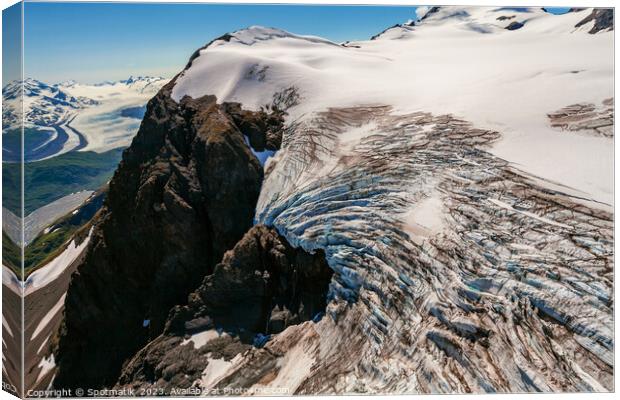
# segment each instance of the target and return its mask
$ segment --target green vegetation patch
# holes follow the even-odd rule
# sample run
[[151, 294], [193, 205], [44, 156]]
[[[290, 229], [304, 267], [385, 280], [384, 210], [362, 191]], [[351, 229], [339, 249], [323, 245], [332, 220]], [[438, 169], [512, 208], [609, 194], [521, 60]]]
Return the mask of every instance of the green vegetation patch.
[[102, 206], [104, 201], [107, 190], [105, 188], [99, 191], [77, 210], [66, 215], [58, 220], [48, 228], [47, 233], [42, 233], [29, 243], [24, 252], [24, 268], [26, 276], [41, 266], [45, 265], [57, 256], [63, 251], [67, 242], [72, 239], [76, 239], [78, 243], [85, 238], [87, 230], [90, 229], [90, 222]]
[[19, 246], [12, 241], [3, 230], [2, 235], [2, 261], [4, 265], [12, 269], [15, 274], [19, 277], [21, 274], [21, 252]]
[[76, 230], [77, 228], [68, 226], [64, 227], [58, 228], [51, 232], [38, 237], [26, 247], [24, 257], [25, 255], [24, 271], [25, 269], [26, 276], [39, 266], [52, 260], [57, 255], [61, 253], [65, 244]]
[[[25, 216], [43, 206], [74, 192], [85, 190], [96, 190], [105, 184], [112, 176], [122, 156], [123, 149], [115, 149], [102, 153], [73, 151], [45, 160], [28, 163], [24, 165]], [[3, 163], [3, 206], [16, 214], [20, 215], [20, 194], [19, 187], [20, 165]]]

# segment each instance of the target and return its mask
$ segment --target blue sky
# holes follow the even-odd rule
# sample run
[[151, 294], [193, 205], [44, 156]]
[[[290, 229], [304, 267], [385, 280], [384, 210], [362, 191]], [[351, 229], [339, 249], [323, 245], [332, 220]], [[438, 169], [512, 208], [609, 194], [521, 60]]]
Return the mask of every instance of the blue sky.
[[21, 76], [21, 61], [20, 56], [21, 42], [20, 38], [21, 34], [21, 21], [22, 17], [21, 10], [21, 4], [18, 3], [4, 10], [2, 14], [2, 53], [3, 61], [2, 76], [3, 86], [10, 81], [17, 79]]
[[415, 17], [415, 7], [314, 6], [163, 4], [95, 4], [27, 3], [25, 10], [25, 47], [26, 75], [52, 82], [70, 79], [87, 82], [122, 79], [130, 75], [146, 74], [170, 76], [181, 70], [194, 50], [223, 34], [252, 25], [260, 25], [276, 27], [300, 34], [313, 34], [336, 41], [366, 39], [389, 26]]
[[295, 33], [318, 35], [338, 42], [348, 40], [366, 39], [388, 27], [415, 18], [415, 7], [387, 6], [332, 6], [173, 4], [83, 3], [25, 3], [25, 75], [52, 83], [71, 79], [89, 83], [126, 78], [130, 75], [152, 75], [171, 76], [181, 70], [194, 50], [222, 34], [252, 25], [261, 25], [281, 28]]

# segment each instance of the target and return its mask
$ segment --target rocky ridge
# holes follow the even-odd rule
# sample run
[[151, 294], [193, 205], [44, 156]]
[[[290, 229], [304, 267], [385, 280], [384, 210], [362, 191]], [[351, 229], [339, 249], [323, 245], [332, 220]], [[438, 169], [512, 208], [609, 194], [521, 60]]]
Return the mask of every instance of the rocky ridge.
[[[593, 21], [591, 29], [587, 33], [594, 34], [603, 31], [610, 31], [614, 29], [614, 10], [609, 8], [603, 9], [602, 7], [597, 9], [593, 9], [591, 13], [582, 20], [575, 25], [576, 29], [577, 28], [581, 27]], [[572, 12], [579, 12], [583, 10], [576, 10]]]
[[188, 306], [176, 306], [171, 313], [164, 334], [150, 343], [128, 362], [123, 370], [118, 387], [138, 389], [146, 391], [157, 389], [169, 395], [175, 389], [193, 388], [198, 382], [206, 383], [214, 378], [204, 376], [205, 367], [211, 369], [214, 374], [223, 373], [222, 363], [227, 364], [240, 359], [243, 354], [253, 348], [260, 348], [269, 340], [271, 335], [278, 334], [290, 326], [311, 320], [319, 321], [325, 308], [326, 292], [333, 272], [326, 263], [323, 251], [318, 251], [311, 255], [302, 250], [293, 248], [274, 229], [259, 225], [252, 227], [215, 268], [213, 274], [207, 276], [200, 287], [190, 295]]
[[18, 129], [21, 125], [21, 119], [22, 97], [25, 104], [25, 112], [24, 119], [27, 126], [34, 126], [49, 127], [60, 123], [76, 110], [98, 104], [98, 101], [82, 96], [73, 96], [62, 88], [55, 85], [49, 85], [34, 79], [28, 78], [22, 82], [14, 81], [3, 87], [2, 92], [4, 105], [2, 119], [6, 129]]
[[[119, 376], [122, 363], [142, 346], [162, 332], [168, 312], [173, 305], [185, 303], [188, 293], [195, 289], [227, 250], [233, 247], [251, 226], [263, 175], [262, 167], [246, 143], [241, 129], [253, 137], [258, 133], [251, 130], [271, 125], [273, 132], [281, 122], [277, 113], [262, 112], [246, 114], [236, 105], [220, 106], [212, 95], [197, 99], [185, 98], [180, 105], [170, 99], [169, 92], [172, 85], [168, 85], [148, 103], [147, 113], [131, 146], [124, 152], [123, 159], [109, 186], [109, 193], [103, 208], [94, 223], [95, 227], [85, 260], [77, 269], [67, 293], [65, 315], [55, 359], [58, 366], [55, 387], [100, 387], [112, 385]], [[266, 142], [275, 147], [280, 144], [271, 136]], [[235, 119], [245, 121], [241, 128], [235, 123]]]

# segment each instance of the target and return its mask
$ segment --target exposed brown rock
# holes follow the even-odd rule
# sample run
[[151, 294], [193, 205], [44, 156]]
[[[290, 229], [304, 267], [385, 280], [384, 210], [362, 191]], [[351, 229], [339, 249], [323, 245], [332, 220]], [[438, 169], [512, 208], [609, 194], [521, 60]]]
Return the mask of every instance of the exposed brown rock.
[[[174, 388], [183, 388], [191, 386], [212, 359], [230, 360], [237, 354], [251, 348], [250, 343], [260, 346], [254, 339], [258, 333], [265, 335], [279, 333], [287, 327], [313, 318], [325, 310], [327, 292], [333, 271], [327, 265], [323, 251], [310, 254], [300, 249], [293, 248], [272, 228], [259, 225], [249, 230], [233, 249], [225, 254], [222, 262], [216, 266], [213, 274], [206, 277], [201, 286], [191, 295], [187, 306], [177, 306], [172, 312], [164, 334], [150, 343], [131, 360], [124, 369], [118, 385], [136, 388], [155, 387], [162, 389], [167, 393]], [[215, 329], [223, 334], [194, 349], [191, 343], [182, 344], [180, 337]]]
[[[301, 249], [292, 248], [274, 229], [259, 225], [252, 228], [234, 248], [225, 254], [223, 260], [215, 268], [213, 274], [206, 277], [202, 284], [190, 297], [188, 306], [174, 308], [167, 330], [172, 332], [187, 331], [186, 325], [207, 316], [213, 320], [215, 326], [244, 336], [246, 341], [251, 340], [256, 333], [276, 333], [288, 326], [312, 318], [325, 310], [327, 289], [333, 272], [327, 265], [323, 251], [319, 250], [314, 254], [309, 254]], [[178, 325], [182, 319], [184, 326]], [[272, 328], [279, 325], [277, 329]]]
[[[258, 116], [235, 107], [218, 105], [213, 95], [197, 99], [185, 98], [178, 104], [169, 97], [174, 80], [149, 102], [146, 115], [132, 144], [125, 152], [122, 161], [111, 182], [106, 203], [95, 222], [95, 228], [85, 260], [77, 269], [67, 293], [65, 316], [55, 357], [59, 369], [53, 386], [60, 388], [81, 387], [95, 388], [111, 385], [118, 379], [123, 362], [163, 330], [167, 314], [171, 307], [186, 302], [187, 294], [194, 290], [227, 250], [233, 247], [252, 225], [253, 215], [263, 176], [262, 167], [247, 145], [238, 125], [248, 124], [257, 128], [251, 133], [256, 140], [261, 140], [261, 129], [268, 125], [272, 131], [276, 129], [277, 119], [264, 112]], [[268, 124], [261, 122], [261, 118], [270, 119]], [[235, 110], [234, 116], [228, 113], [227, 109]], [[280, 143], [270, 143], [275, 149]]]
[[247, 137], [251, 147], [257, 151], [272, 150], [276, 150], [280, 148], [282, 137], [281, 129], [283, 122], [281, 113], [277, 111], [270, 113], [263, 111], [257, 112], [242, 110], [240, 103], [226, 103], [224, 106], [225, 111], [229, 114], [242, 133]]

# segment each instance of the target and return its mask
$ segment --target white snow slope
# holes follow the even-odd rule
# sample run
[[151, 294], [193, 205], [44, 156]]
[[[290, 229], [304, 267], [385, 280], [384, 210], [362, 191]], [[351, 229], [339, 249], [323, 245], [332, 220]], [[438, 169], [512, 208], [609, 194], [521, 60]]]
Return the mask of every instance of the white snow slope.
[[[550, 126], [547, 114], [573, 103], [598, 103], [613, 96], [613, 32], [588, 33], [591, 23], [576, 29], [575, 25], [589, 14], [591, 10], [554, 16], [540, 9], [515, 10], [479, 7], [445, 7], [412, 26], [403, 26], [389, 29], [374, 40], [339, 45], [320, 38], [294, 35], [281, 30], [255, 26], [234, 33], [229, 41], [217, 40], [204, 49], [177, 81], [171, 96], [178, 102], [185, 94], [195, 98], [212, 93], [221, 101], [238, 101], [246, 108], [255, 109], [272, 102], [274, 94], [291, 87], [296, 88], [301, 97], [300, 104], [289, 110], [289, 121], [308, 118], [315, 112], [334, 107], [365, 105], [391, 105], [398, 114], [421, 110], [437, 114], [449, 113], [473, 123], [478, 127], [500, 131], [503, 137], [495, 143], [492, 153], [513, 163], [515, 167], [572, 189], [577, 195], [611, 205], [613, 201], [612, 169], [613, 165], [613, 148], [611, 139], [566, 134]], [[517, 30], [504, 29], [514, 20], [525, 24]], [[498, 21], [502, 16], [512, 18]]]

